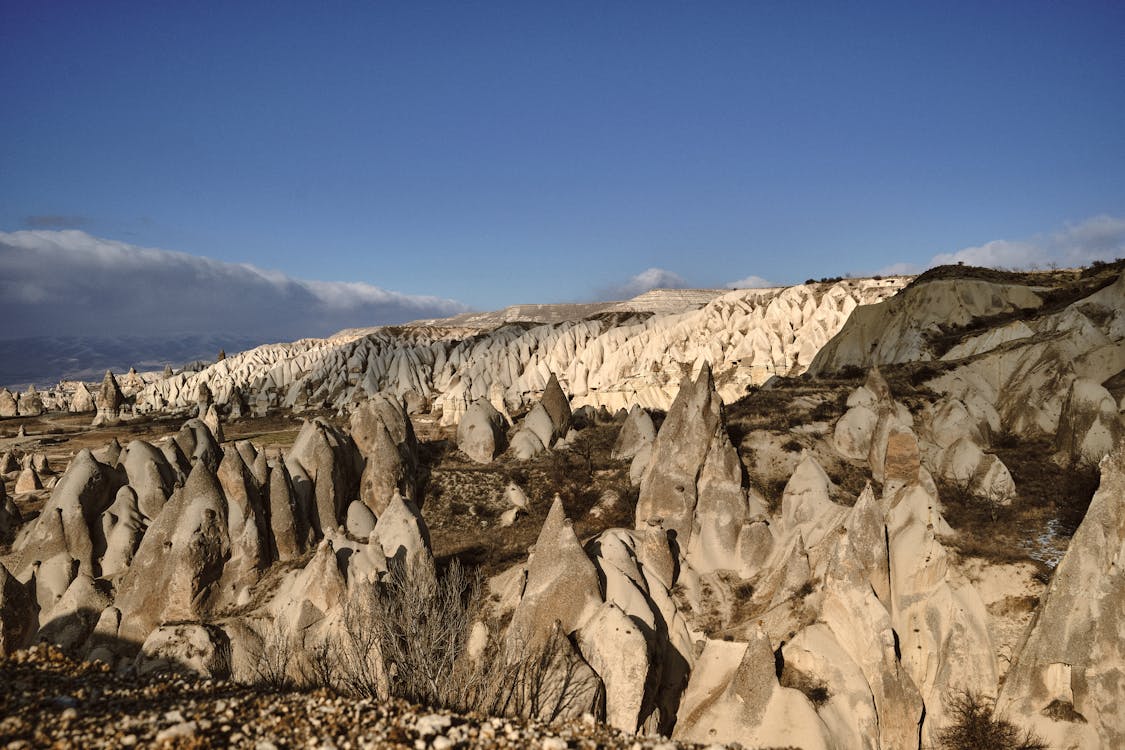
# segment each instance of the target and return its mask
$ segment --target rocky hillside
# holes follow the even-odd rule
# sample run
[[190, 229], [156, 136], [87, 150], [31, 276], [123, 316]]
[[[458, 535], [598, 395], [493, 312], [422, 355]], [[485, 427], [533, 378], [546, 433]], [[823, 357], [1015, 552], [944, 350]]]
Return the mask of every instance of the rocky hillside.
[[[0, 650], [26, 665], [29, 645], [42, 641], [132, 682], [171, 673], [232, 687], [222, 709], [210, 697], [156, 728], [258, 742], [216, 714], [246, 703], [262, 717], [311, 705], [349, 739], [367, 713], [350, 721], [335, 706], [427, 706], [373, 716], [380, 742], [450, 747], [477, 744], [486, 724], [511, 741], [572, 748], [635, 734], [688, 743], [815, 748], [959, 748], [984, 744], [1092, 748], [1125, 745], [1121, 551], [1125, 546], [1125, 431], [1118, 398], [1125, 286], [1119, 267], [1016, 279], [962, 268], [918, 280], [856, 281], [726, 294], [677, 314], [604, 311], [592, 319], [476, 331], [420, 325], [252, 350], [192, 374], [122, 383], [109, 374], [93, 395], [98, 417], [26, 416], [0, 438], [0, 544]], [[42, 719], [44, 744], [64, 736], [107, 693], [91, 691]], [[6, 729], [37, 742], [30, 708]], [[309, 417], [290, 426], [285, 405]], [[856, 309], [860, 296], [886, 300]]]
[[152, 384], [135, 397], [138, 411], [183, 409], [196, 403], [200, 386], [205, 384], [219, 404], [241, 399], [258, 412], [277, 407], [326, 406], [337, 409], [381, 391], [405, 397], [413, 410], [440, 409], [444, 424], [456, 424], [470, 403], [486, 396], [503, 412], [517, 413], [542, 392], [551, 373], [556, 373], [576, 405], [606, 406], [612, 411], [638, 403], [649, 408], [667, 409], [685, 371], [697, 371], [703, 360], [712, 363], [722, 395], [730, 401], [741, 396], [748, 385], [760, 384], [773, 375], [801, 373], [857, 307], [891, 297], [907, 279], [853, 280], [769, 290], [742, 290], [721, 294], [700, 307], [700, 295], [672, 292], [678, 312], [668, 312], [668, 295], [647, 295], [590, 318], [538, 324], [514, 323], [487, 330], [439, 325], [380, 329], [366, 334], [258, 348], [227, 359], [206, 370]]

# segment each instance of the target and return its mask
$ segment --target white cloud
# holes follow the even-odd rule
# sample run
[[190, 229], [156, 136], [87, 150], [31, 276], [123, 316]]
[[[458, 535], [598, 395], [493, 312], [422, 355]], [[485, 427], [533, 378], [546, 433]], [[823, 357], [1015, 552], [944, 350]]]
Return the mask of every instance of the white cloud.
[[669, 270], [654, 267], [641, 272], [625, 282], [607, 287], [599, 291], [597, 296], [604, 300], [613, 300], [628, 299], [654, 289], [674, 289], [687, 288], [691, 285], [681, 276]]
[[751, 275], [742, 279], [727, 283], [724, 288], [735, 289], [747, 289], [770, 288], [779, 286], [761, 277], [755, 275]]
[[879, 276], [907, 276], [919, 274], [922, 270], [918, 265], [908, 262], [897, 262], [884, 267], [878, 270], [874, 275]]
[[930, 266], [961, 263], [979, 266], [1021, 268], [1039, 268], [1054, 264], [1065, 267], [1085, 265], [1095, 260], [1111, 260], [1125, 256], [1125, 218], [1099, 215], [1074, 224], [1067, 224], [1060, 230], [1020, 240], [994, 240], [978, 246], [965, 248], [956, 252], [936, 255], [930, 260]]
[[215, 333], [256, 337], [265, 340], [289, 340], [305, 336], [324, 335], [346, 327], [399, 323], [414, 319], [440, 317], [465, 311], [467, 306], [452, 300], [398, 293], [360, 282], [305, 281], [248, 264], [234, 264], [184, 253], [142, 247], [94, 237], [79, 230], [0, 232], [0, 337], [59, 336], [123, 336]]

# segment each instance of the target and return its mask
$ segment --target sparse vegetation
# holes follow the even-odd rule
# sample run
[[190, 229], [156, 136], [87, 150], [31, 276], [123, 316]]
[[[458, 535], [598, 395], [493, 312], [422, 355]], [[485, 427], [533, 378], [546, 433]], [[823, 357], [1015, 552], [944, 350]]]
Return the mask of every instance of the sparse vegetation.
[[977, 693], [963, 692], [954, 696], [947, 708], [951, 721], [938, 735], [943, 750], [1047, 750], [1048, 744], [1028, 730], [1021, 730], [1009, 721], [995, 716], [993, 701]]
[[778, 681], [784, 687], [798, 690], [804, 694], [816, 708], [820, 708], [829, 701], [830, 695], [827, 684], [785, 663]]

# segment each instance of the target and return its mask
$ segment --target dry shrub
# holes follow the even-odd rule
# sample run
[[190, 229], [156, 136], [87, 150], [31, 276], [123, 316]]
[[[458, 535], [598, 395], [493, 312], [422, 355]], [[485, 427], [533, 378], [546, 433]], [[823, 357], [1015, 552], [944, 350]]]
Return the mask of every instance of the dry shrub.
[[[392, 696], [426, 706], [462, 712], [532, 717], [547, 721], [599, 708], [598, 703], [578, 706], [601, 686], [589, 682], [592, 673], [584, 669], [566, 636], [556, 629], [534, 647], [504, 649], [498, 626], [486, 627], [483, 615], [487, 597], [480, 572], [466, 569], [455, 558], [441, 575], [426, 566], [392, 562], [386, 576], [366, 590], [352, 593], [345, 603], [341, 627], [331, 637], [304, 644], [299, 658], [301, 680], [289, 683], [290, 665], [298, 659], [287, 651], [288, 640], [267, 638], [257, 671], [260, 684], [281, 688], [299, 685], [327, 688], [346, 695], [384, 700]], [[476, 628], [484, 628], [482, 641], [469, 648]]]
[[939, 740], [944, 750], [1047, 750], [1047, 744], [1028, 730], [1022, 731], [1010, 722], [994, 715], [994, 705], [991, 700], [979, 694], [968, 692], [961, 692], [954, 696], [947, 708], [951, 722], [939, 734]]
[[372, 588], [369, 596], [352, 595], [345, 604], [343, 633], [335, 645], [335, 655], [341, 666], [339, 678], [344, 693], [383, 698], [389, 695], [425, 705], [468, 711], [486, 676], [473, 667], [466, 648], [475, 617], [481, 612], [484, 599], [481, 575], [466, 570], [454, 559], [442, 575], [435, 574], [428, 566], [392, 562], [386, 576]]

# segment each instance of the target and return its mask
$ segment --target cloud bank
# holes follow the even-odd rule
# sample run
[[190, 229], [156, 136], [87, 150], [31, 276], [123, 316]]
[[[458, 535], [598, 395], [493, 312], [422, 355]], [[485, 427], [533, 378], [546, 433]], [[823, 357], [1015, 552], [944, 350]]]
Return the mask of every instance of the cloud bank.
[[655, 289], [681, 289], [690, 287], [688, 281], [678, 274], [668, 270], [654, 267], [645, 270], [622, 283], [616, 284], [600, 289], [597, 294], [597, 298], [603, 300], [621, 300], [628, 299]]
[[751, 289], [770, 288], [780, 286], [753, 274], [742, 279], [727, 283], [725, 287], [731, 289]]
[[1044, 267], [1054, 264], [1067, 267], [1085, 265], [1095, 260], [1112, 260], [1118, 257], [1125, 257], [1125, 219], [1106, 215], [1099, 215], [1074, 224], [1067, 224], [1061, 229], [1048, 234], [1040, 234], [1024, 240], [995, 240], [978, 246], [965, 248], [954, 253], [936, 255], [931, 261], [931, 266], [963, 262], [968, 265], [1023, 268]]
[[435, 297], [405, 295], [360, 282], [306, 281], [246, 264], [232, 264], [190, 254], [142, 247], [94, 237], [79, 230], [55, 231], [0, 232], [0, 339], [42, 336], [165, 336], [221, 333], [267, 341], [326, 335], [346, 327], [402, 323], [413, 319], [449, 316], [469, 309], [459, 302]]
[[1070, 223], [1055, 231], [1017, 240], [998, 239], [950, 253], [936, 254], [925, 266], [906, 262], [896, 263], [881, 269], [878, 273], [884, 275], [915, 274], [932, 267], [960, 263], [976, 266], [1021, 269], [1044, 269], [1052, 266], [1071, 267], [1088, 265], [1094, 261], [1108, 261], [1125, 257], [1125, 218], [1103, 215], [1098, 215], [1076, 223]]

